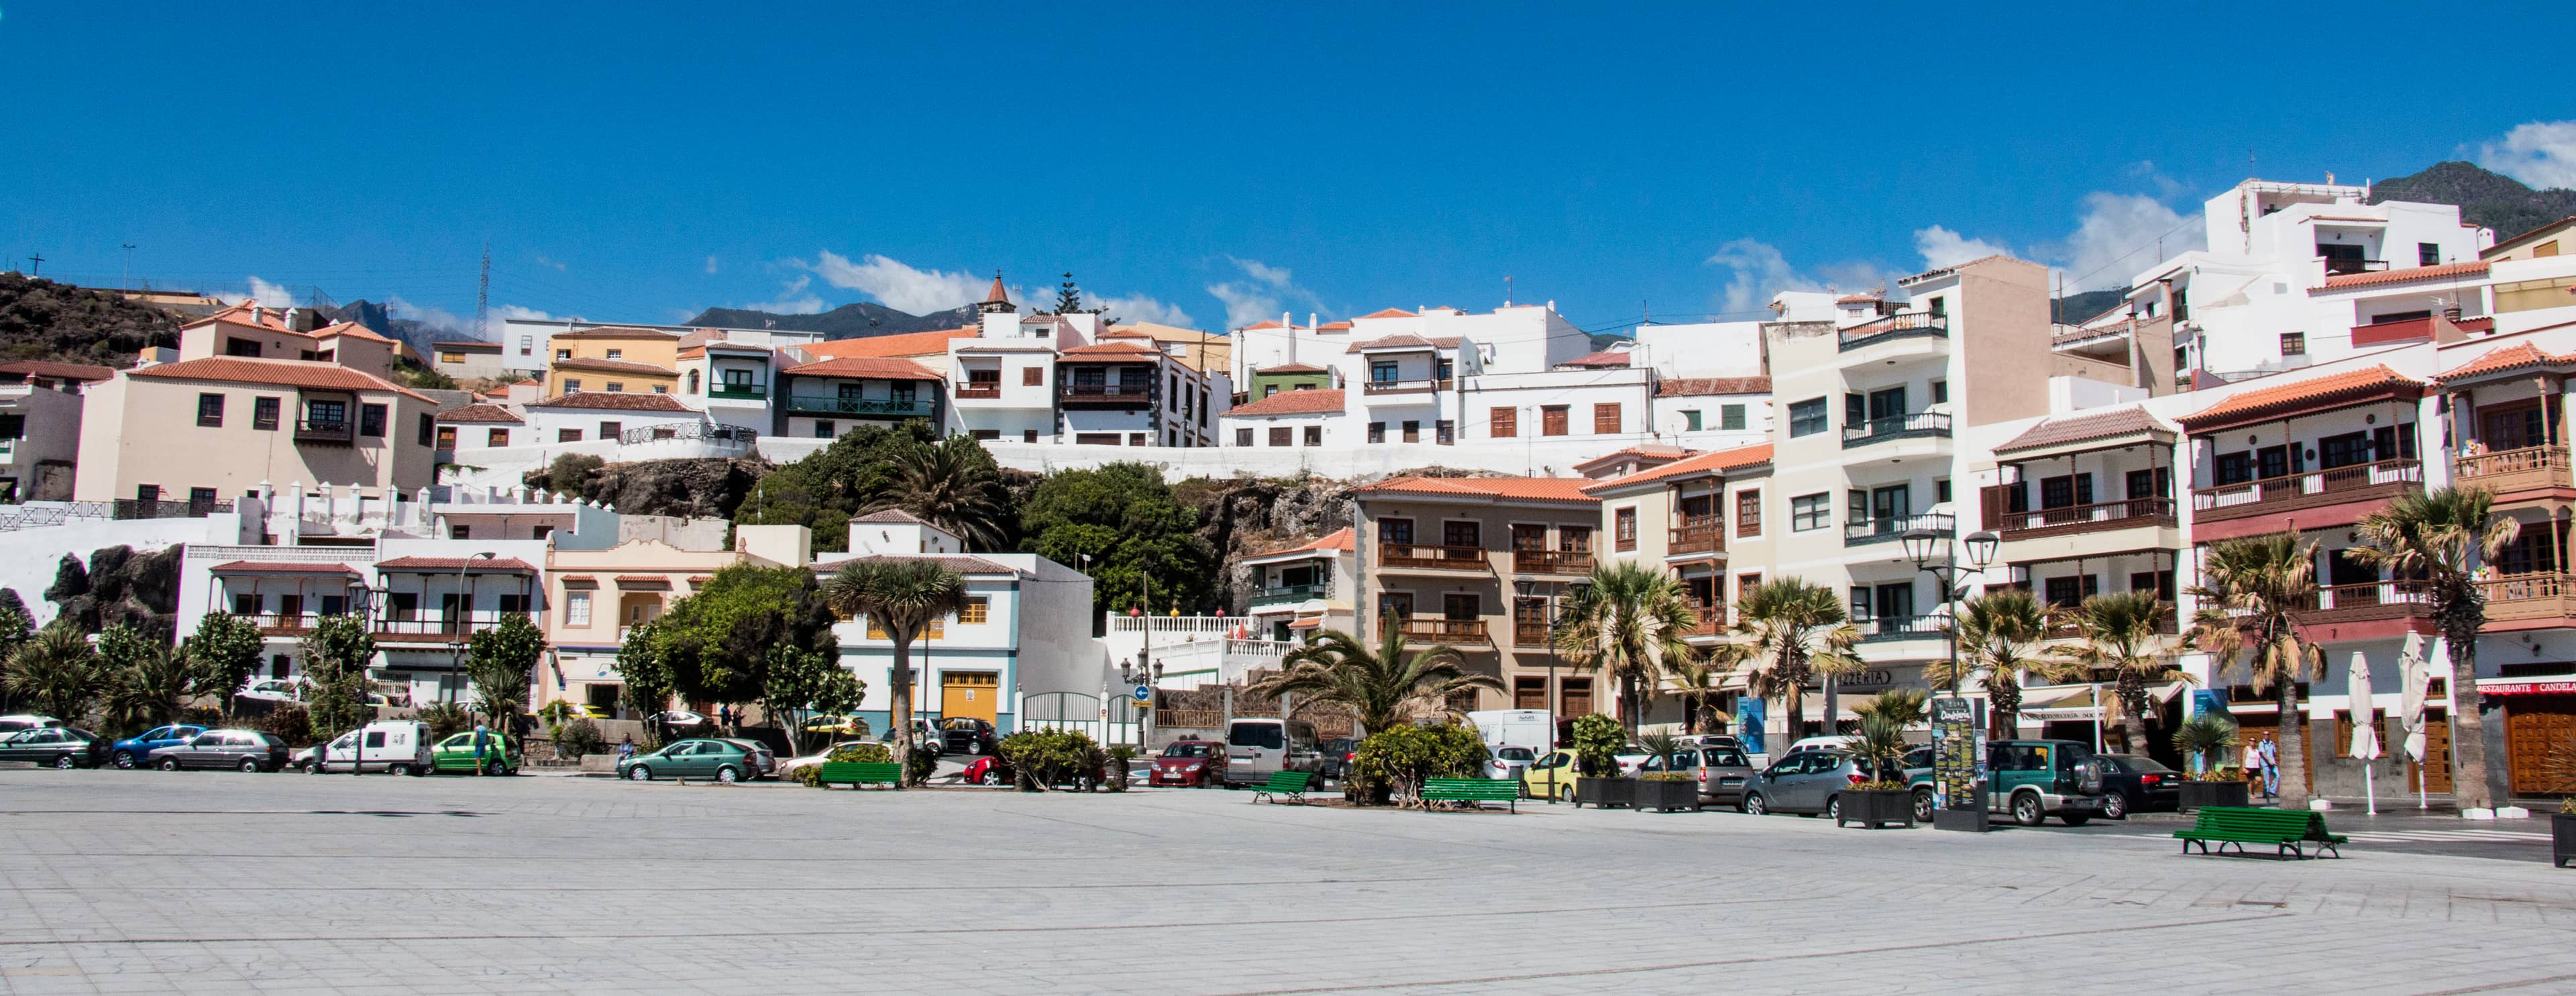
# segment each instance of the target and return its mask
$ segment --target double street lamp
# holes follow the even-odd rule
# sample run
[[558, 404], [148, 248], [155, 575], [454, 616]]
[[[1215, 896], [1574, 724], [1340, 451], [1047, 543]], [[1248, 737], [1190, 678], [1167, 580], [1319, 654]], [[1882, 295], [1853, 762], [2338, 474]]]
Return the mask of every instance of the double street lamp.
[[1958, 560], [1957, 543], [1950, 542], [1944, 531], [1918, 525], [1902, 535], [1904, 553], [1921, 572], [1934, 574], [1940, 583], [1943, 611], [1951, 618], [1948, 626], [1949, 690], [1951, 697], [1958, 697], [1959, 651], [1956, 604], [1967, 593], [1958, 580], [1966, 574], [1982, 572], [1993, 565], [2000, 543], [1999, 535], [1990, 531], [1978, 531], [1965, 537], [1971, 563], [1963, 567]]

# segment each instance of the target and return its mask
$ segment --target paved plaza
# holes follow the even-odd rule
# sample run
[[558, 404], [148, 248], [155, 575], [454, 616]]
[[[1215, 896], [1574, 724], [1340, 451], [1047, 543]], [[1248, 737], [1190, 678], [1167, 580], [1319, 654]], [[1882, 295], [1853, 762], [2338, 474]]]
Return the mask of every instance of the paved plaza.
[[1252, 804], [1246, 792], [1172, 791], [1090, 796], [962, 790], [881, 793], [528, 777], [496, 779], [0, 770], [0, 991], [13, 993], [902, 992], [966, 993], [1625, 992], [2092, 992], [2537, 993], [2576, 990], [2576, 872], [2547, 866], [2546, 821], [2479, 829], [2502, 837], [2451, 844], [2459, 821], [2334, 814], [2338, 827], [2366, 837], [2339, 862], [2178, 857], [2166, 821], [1968, 834], [1835, 828], [1822, 820], [1523, 807], [1522, 815], [1359, 811]]

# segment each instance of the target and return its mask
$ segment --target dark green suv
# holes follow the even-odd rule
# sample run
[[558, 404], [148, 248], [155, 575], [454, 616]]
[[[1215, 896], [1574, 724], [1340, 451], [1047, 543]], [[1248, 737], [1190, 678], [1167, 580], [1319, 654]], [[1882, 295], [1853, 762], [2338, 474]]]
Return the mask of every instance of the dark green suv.
[[[2090, 744], [2061, 740], [2007, 740], [1987, 744], [1987, 801], [1989, 814], [2005, 814], [2022, 826], [2036, 826], [2052, 815], [2071, 826], [2079, 826], [2105, 811], [2106, 797], [2102, 766]], [[1933, 810], [1932, 768], [1908, 772], [1917, 821], [1931, 822]]]

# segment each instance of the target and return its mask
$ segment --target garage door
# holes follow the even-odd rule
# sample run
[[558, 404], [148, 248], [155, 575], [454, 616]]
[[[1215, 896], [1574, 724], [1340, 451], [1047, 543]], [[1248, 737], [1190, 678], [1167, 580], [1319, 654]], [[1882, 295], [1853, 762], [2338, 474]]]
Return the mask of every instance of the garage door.
[[943, 672], [941, 718], [973, 717], [991, 721], [997, 720], [998, 676], [996, 672]]

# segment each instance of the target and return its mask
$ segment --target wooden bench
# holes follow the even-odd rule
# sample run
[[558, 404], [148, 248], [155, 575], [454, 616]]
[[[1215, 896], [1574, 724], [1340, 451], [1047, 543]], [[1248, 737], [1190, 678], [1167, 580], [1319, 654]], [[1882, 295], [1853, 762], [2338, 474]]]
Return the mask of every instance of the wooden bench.
[[1480, 809], [1485, 802], [1505, 801], [1512, 812], [1516, 813], [1516, 803], [1520, 795], [1520, 784], [1517, 780], [1474, 778], [1433, 778], [1425, 780], [1420, 797], [1426, 802], [1468, 802]]
[[1290, 799], [1302, 805], [1306, 803], [1304, 795], [1313, 777], [1309, 772], [1281, 771], [1272, 774], [1267, 783], [1255, 789], [1254, 802], [1276, 801], [1280, 798]]
[[846, 784], [855, 789], [864, 784], [875, 783], [899, 786], [903, 773], [902, 765], [896, 763], [846, 762], [827, 762], [819, 765], [820, 771], [816, 781], [817, 785], [827, 789], [834, 784]]
[[2242, 856], [2246, 843], [2275, 845], [2278, 859], [2319, 857], [2306, 846], [2313, 844], [2316, 852], [2331, 852], [2339, 859], [2339, 845], [2349, 838], [2327, 832], [2322, 813], [2245, 807], [2204, 807], [2197, 811], [2197, 822], [2192, 829], [2175, 831], [2172, 835], [2182, 841], [2183, 853], [2188, 854], [2196, 843], [2204, 855], [2210, 853], [2209, 844], [2216, 842], [2222, 855], [2231, 843]]

